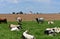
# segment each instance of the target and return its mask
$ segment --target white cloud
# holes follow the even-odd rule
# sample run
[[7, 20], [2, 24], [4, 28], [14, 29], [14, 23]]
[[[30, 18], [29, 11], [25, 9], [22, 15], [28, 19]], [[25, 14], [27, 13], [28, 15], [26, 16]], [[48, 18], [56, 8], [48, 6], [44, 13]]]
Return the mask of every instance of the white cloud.
[[52, 0], [37, 0], [35, 1], [44, 2], [50, 2]]
[[46, 3], [51, 3], [51, 0], [34, 0], [35, 2]]
[[3, 2], [15, 3], [19, 3], [20, 0], [0, 0], [0, 3]]
[[12, 3], [19, 3], [19, 0], [6, 0], [7, 2]]
[[51, 0], [22, 0], [24, 1], [28, 1], [39, 2], [46, 2], [44, 3], [48, 2], [47, 3], [51, 2]]
[[0, 0], [0, 2], [7, 1], [5, 2], [14, 3], [24, 2], [29, 1], [34, 2], [38, 2], [49, 3], [52, 1], [50, 0]]
[[18, 3], [20, 1], [18, 0], [10, 0], [10, 2], [14, 3]]
[[0, 8], [3, 7], [7, 6], [6, 5], [6, 1], [8, 3], [16, 3], [14, 4], [19, 3], [19, 0], [0, 0]]
[[0, 2], [3, 2], [5, 0], [0, 0]]
[[4, 2], [3, 4], [4, 0], [0, 0], [0, 8], [3, 6], [5, 6], [5, 4]]

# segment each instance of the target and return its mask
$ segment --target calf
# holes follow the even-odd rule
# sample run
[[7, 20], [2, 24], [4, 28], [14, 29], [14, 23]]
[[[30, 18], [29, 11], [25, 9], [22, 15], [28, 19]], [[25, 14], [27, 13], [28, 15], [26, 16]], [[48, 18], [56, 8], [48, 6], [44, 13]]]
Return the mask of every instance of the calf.
[[0, 18], [0, 23], [7, 23], [7, 19], [5, 18]]
[[21, 26], [22, 18], [21, 17], [17, 17], [16, 19], [19, 25], [20, 24]]
[[44, 32], [45, 34], [55, 36], [56, 34], [55, 29], [53, 28], [47, 28]]
[[23, 38], [26, 39], [34, 39], [34, 36], [27, 33], [29, 31], [25, 30], [27, 31], [23, 32]]
[[20, 31], [18, 30], [23, 28], [19, 25], [10, 24], [9, 26], [12, 32], [13, 31], [15, 30]]
[[52, 21], [48, 21], [48, 24], [54, 24], [54, 22]]
[[41, 23], [41, 25], [44, 21], [44, 18], [36, 18], [36, 20], [38, 24]]

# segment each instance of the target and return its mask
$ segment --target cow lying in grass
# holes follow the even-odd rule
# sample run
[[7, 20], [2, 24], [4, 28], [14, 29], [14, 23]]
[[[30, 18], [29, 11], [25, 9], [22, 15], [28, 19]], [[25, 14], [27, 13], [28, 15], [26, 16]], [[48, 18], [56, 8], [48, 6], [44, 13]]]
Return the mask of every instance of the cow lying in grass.
[[19, 25], [10, 24], [9, 26], [11, 30], [12, 31], [16, 31], [14, 30], [20, 31], [18, 30], [23, 28]]
[[29, 34], [28, 33], [27, 29], [24, 33], [23, 31], [23, 39], [34, 39], [34, 36]]
[[52, 21], [48, 21], [48, 24], [54, 24], [54, 22]]
[[60, 33], [60, 28], [59, 27], [56, 27], [52, 28], [48, 28], [43, 32], [48, 35], [53, 35], [54, 36], [58, 33]]
[[48, 28], [43, 32], [48, 35], [53, 35], [51, 36], [55, 35], [55, 30], [51, 28]]

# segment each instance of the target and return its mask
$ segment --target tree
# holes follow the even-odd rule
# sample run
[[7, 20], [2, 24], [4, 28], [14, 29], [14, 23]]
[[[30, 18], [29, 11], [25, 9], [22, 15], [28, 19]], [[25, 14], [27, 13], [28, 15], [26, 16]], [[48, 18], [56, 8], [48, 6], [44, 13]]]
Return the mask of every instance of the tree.
[[15, 12], [12, 12], [12, 14], [15, 14]]
[[35, 14], [40, 14], [38, 12]]
[[30, 11], [29, 10], [30, 13], [28, 14], [32, 14], [34, 12]]
[[20, 14], [18, 12], [15, 14]]
[[23, 14], [22, 10], [21, 12], [20, 10], [19, 14]]

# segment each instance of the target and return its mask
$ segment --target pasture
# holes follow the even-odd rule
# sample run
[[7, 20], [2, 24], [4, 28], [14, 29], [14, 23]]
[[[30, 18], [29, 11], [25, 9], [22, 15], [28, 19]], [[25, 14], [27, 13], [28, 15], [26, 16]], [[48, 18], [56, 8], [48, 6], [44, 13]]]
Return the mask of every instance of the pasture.
[[9, 26], [9, 24], [13, 23], [11, 24], [17, 24], [17, 22], [9, 22], [6, 24], [2, 23], [1, 25], [0, 23], [0, 39], [22, 39], [22, 34], [25, 30], [29, 30], [29, 33], [35, 36], [36, 39], [60, 39], [60, 34], [58, 34], [55, 36], [49, 36], [44, 34], [44, 30], [47, 28], [52, 27], [60, 27], [60, 20], [57, 21], [56, 20], [54, 25], [50, 24], [52, 25], [48, 25], [47, 21], [46, 20], [43, 24], [39, 24], [35, 21], [23, 21], [22, 24], [22, 28], [24, 28], [19, 31], [12, 31], [14, 32], [10, 31]]

